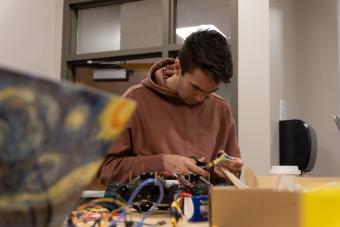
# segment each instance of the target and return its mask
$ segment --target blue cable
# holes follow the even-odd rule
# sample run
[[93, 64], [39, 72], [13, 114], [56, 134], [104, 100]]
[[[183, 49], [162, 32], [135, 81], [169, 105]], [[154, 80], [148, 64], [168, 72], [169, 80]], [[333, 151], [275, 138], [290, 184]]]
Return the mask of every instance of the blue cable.
[[141, 220], [138, 224], [137, 226], [140, 227], [142, 227], [145, 219], [153, 212], [155, 208], [159, 206], [163, 199], [164, 195], [164, 189], [162, 183], [157, 179], [151, 179], [154, 180], [154, 183], [157, 184], [160, 190], [160, 194], [158, 199], [156, 203], [146, 212]]
[[[151, 183], [154, 183], [159, 187], [160, 191], [160, 195], [156, 204], [152, 206], [148, 212], [146, 212], [141, 220], [138, 225], [138, 227], [143, 225], [143, 223], [146, 217], [160, 204], [163, 199], [164, 195], [164, 189], [162, 183], [157, 179], [151, 178], [144, 181], [140, 184], [138, 186], [133, 192], [129, 199], [127, 203], [127, 206], [130, 207], [135, 198], [142, 189], [143, 188], [147, 185]], [[121, 218], [125, 217], [127, 212], [125, 208], [120, 215], [119, 214], [118, 218], [111, 223], [110, 226], [116, 226], [118, 222]]]

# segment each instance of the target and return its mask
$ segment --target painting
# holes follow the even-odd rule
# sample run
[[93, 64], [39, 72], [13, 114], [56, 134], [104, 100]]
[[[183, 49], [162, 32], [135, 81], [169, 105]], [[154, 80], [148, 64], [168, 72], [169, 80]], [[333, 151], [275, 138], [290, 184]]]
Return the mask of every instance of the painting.
[[8, 70], [0, 69], [0, 206], [0, 226], [58, 226], [60, 220], [57, 216], [64, 217], [65, 213], [59, 214], [56, 211], [65, 204], [70, 202], [71, 198], [79, 196], [79, 192], [92, 181], [105, 155], [106, 150], [124, 128], [136, 106], [133, 101], [125, 99], [68, 82], [57, 82]]

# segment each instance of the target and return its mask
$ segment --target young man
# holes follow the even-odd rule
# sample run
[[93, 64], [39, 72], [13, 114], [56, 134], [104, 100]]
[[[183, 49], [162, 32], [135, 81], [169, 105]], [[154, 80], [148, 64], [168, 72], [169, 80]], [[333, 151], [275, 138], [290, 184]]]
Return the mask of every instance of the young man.
[[[225, 162], [222, 166], [239, 176], [243, 163], [240, 157], [239, 147], [237, 142], [235, 125], [229, 105], [221, 98], [213, 94], [219, 87], [221, 82], [229, 83], [232, 76], [232, 58], [226, 39], [219, 33], [213, 30], [200, 30], [190, 35], [185, 41], [180, 50], [178, 59], [165, 59], [160, 61], [152, 66], [147, 77], [138, 85], [133, 86], [126, 91], [124, 96], [137, 101], [138, 107], [127, 128], [111, 148], [98, 174], [99, 180], [105, 184], [112, 182], [127, 182], [131, 171], [134, 178], [145, 172], [164, 171], [183, 174], [194, 173], [207, 177], [207, 172], [195, 164], [197, 160], [209, 162], [225, 152], [234, 157], [233, 160]], [[219, 167], [215, 167], [213, 173], [221, 176]]]

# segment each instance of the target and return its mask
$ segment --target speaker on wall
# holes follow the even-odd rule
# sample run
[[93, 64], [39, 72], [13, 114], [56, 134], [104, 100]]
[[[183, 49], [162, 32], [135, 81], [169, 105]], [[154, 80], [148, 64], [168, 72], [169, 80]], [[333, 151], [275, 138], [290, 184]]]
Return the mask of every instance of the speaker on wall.
[[280, 141], [279, 139], [280, 147], [280, 165], [297, 165], [300, 170], [306, 172], [311, 171], [314, 167], [316, 159], [317, 153], [317, 140], [316, 135], [314, 129], [303, 121], [296, 119], [291, 120], [285, 120], [279, 122], [279, 133]]

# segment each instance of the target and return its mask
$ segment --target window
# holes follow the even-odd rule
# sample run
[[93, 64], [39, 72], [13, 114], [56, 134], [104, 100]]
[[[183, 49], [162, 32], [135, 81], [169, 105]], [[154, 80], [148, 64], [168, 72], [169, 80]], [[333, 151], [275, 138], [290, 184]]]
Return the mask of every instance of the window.
[[107, 5], [98, 7], [81, 9], [78, 10], [77, 23], [77, 54], [91, 53], [98, 52], [109, 51], [157, 46], [161, 46], [162, 36], [162, 1], [158, 0], [144, 0], [142, 1], [126, 2], [126, 3]]
[[204, 0], [177, 0], [177, 8], [176, 39], [176, 43], [181, 44], [186, 36], [191, 32], [198, 29], [206, 28], [215, 29], [219, 31], [225, 35], [227, 39], [230, 39], [231, 33], [231, 22], [230, 24], [231, 16], [231, 5], [230, 0], [212, 0], [208, 1]]

